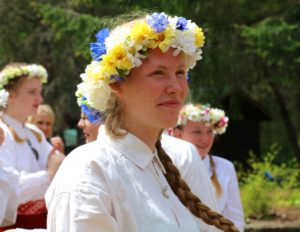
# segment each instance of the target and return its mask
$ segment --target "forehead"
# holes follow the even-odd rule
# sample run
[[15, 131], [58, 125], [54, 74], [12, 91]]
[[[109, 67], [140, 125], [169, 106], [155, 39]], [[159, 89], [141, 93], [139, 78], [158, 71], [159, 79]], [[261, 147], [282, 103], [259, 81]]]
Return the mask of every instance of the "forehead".
[[185, 126], [186, 128], [195, 129], [207, 130], [211, 130], [213, 128], [210, 126], [205, 125], [205, 123], [201, 121], [192, 121], [188, 120], [187, 124]]
[[149, 65], [164, 66], [164, 65], [173, 67], [176, 66], [184, 66], [185, 64], [185, 57], [184, 53], [174, 54], [175, 50], [175, 49], [172, 48], [167, 51], [168, 52], [163, 53], [160, 49], [156, 48], [157, 49], [150, 49], [148, 55], [148, 57], [142, 61], [142, 66], [145, 65]]
[[39, 112], [36, 116], [37, 119], [44, 120], [51, 120], [52, 122], [53, 118], [52, 114], [51, 114], [48, 112], [41, 111], [43, 112]]
[[37, 78], [32, 78], [22, 77], [24, 78], [20, 78], [19, 82], [16, 84], [16, 88], [21, 89], [38, 89], [38, 90], [42, 89], [42, 86], [40, 78], [36, 77]]

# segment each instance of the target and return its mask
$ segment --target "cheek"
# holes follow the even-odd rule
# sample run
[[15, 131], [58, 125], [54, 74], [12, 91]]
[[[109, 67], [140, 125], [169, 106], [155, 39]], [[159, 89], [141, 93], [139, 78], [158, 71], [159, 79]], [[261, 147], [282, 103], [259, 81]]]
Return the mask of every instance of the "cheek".
[[182, 81], [181, 88], [182, 86], [182, 91], [185, 97], [186, 95], [187, 97], [188, 91], [188, 84], [187, 79], [185, 79]]
[[212, 145], [214, 141], [215, 136], [211, 136], [210, 139], [210, 144]]
[[186, 140], [194, 144], [195, 144], [197, 140], [197, 136], [194, 134], [189, 132], [186, 132], [182, 133], [182, 139]]

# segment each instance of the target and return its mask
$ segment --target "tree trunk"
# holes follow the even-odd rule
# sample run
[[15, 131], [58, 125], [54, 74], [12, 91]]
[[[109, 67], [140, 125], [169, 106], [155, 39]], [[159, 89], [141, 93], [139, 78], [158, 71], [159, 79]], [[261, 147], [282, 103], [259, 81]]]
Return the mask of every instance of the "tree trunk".
[[292, 149], [298, 161], [298, 162], [300, 166], [300, 147], [298, 143], [297, 134], [290, 117], [289, 113], [287, 109], [283, 95], [282, 95], [278, 86], [276, 83], [270, 81], [269, 83], [272, 90], [275, 96], [275, 98], [279, 106], [280, 113], [282, 117], [289, 139], [291, 146]]

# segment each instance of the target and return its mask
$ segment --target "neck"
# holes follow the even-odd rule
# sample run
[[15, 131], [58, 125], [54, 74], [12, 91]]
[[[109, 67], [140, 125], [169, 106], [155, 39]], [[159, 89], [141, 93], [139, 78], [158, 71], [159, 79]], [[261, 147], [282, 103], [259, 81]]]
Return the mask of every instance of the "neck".
[[8, 107], [5, 111], [4, 109], [4, 113], [18, 121], [23, 124], [25, 124], [26, 120], [27, 117], [25, 116], [23, 115], [25, 114], [19, 113], [16, 111], [14, 111], [9, 108]]
[[155, 145], [157, 141], [160, 134], [160, 129], [158, 128], [153, 128], [145, 126], [142, 126], [136, 122], [131, 122], [127, 120], [126, 119], [123, 125], [123, 128], [140, 139], [153, 151], [155, 150]]

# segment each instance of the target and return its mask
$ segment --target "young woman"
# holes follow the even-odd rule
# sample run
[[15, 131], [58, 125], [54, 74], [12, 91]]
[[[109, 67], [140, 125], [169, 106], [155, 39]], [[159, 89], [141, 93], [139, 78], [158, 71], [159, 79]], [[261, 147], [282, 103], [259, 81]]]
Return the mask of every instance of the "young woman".
[[51, 143], [60, 153], [64, 154], [64, 143], [61, 137], [57, 136], [52, 137], [53, 129], [55, 122], [55, 115], [53, 110], [50, 105], [44, 104], [40, 104], [42, 105], [39, 105], [37, 110], [37, 114], [29, 117], [28, 122], [33, 124], [37, 126], [43, 132], [46, 137]]
[[[219, 211], [213, 187], [207, 170], [199, 156], [197, 149], [190, 143], [180, 139], [178, 139], [163, 133], [161, 140], [162, 146], [172, 160], [172, 161], [179, 170], [182, 177], [188, 184], [192, 191], [207, 205], [214, 210]], [[81, 105], [81, 118], [78, 125], [83, 131], [87, 143], [94, 141], [98, 139], [101, 143], [101, 139], [98, 135], [99, 127], [105, 122], [105, 115], [87, 105], [86, 98], [82, 98]], [[218, 231], [215, 227], [207, 225], [200, 219], [199, 223], [201, 231], [213, 232]]]
[[234, 166], [230, 161], [220, 157], [211, 155], [210, 152], [212, 146], [216, 135], [224, 133], [228, 124], [228, 120], [223, 110], [212, 108], [206, 105], [189, 104], [184, 106], [180, 112], [179, 117], [178, 124], [174, 132], [175, 136], [192, 143], [196, 146], [200, 154], [210, 173], [212, 182], [215, 188], [219, 207], [223, 215], [233, 221], [240, 231], [243, 231], [244, 227], [244, 221], [242, 205], [241, 205], [239, 189], [236, 172]]
[[47, 72], [41, 65], [20, 63], [7, 65], [0, 73], [0, 90], [5, 94], [1, 94], [2, 109], [0, 126], [4, 129], [4, 143], [0, 147], [0, 161], [4, 167], [9, 167], [15, 169], [19, 176], [18, 188], [19, 198], [14, 200], [19, 204], [17, 221], [15, 226], [28, 228], [45, 227], [46, 211], [44, 200], [44, 195], [63, 158], [58, 155], [50, 155], [53, 148], [46, 140], [42, 132], [34, 125], [25, 123], [28, 116], [36, 114], [37, 107], [42, 101], [41, 90], [42, 92], [42, 83], [46, 82], [47, 78]]
[[46, 200], [49, 211], [48, 220], [48, 231], [54, 231], [200, 231], [194, 215], [227, 231], [237, 231], [231, 222], [208, 208], [192, 193], [167, 154], [162, 149], [160, 139], [162, 129], [176, 125], [179, 111], [183, 104], [187, 93], [187, 73], [201, 57], [201, 49], [204, 37], [201, 30], [197, 25], [181, 17], [170, 17], [163, 13], [155, 13], [121, 25], [110, 32], [106, 29], [96, 33], [97, 43], [92, 44], [92, 49], [94, 61], [87, 67], [80, 88], [90, 106], [106, 114], [105, 126], [101, 126], [99, 133], [100, 140], [75, 149], [64, 162], [46, 194]]

